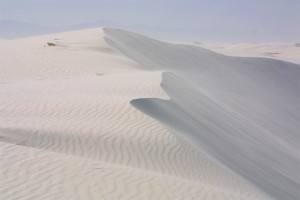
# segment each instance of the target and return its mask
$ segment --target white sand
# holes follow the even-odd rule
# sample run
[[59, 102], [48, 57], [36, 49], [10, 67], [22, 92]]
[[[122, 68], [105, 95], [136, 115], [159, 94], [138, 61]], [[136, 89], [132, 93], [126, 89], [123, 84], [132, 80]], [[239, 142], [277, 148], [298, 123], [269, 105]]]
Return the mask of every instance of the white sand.
[[[155, 60], [158, 53], [162, 56], [166, 53], [150, 51], [144, 54], [142, 45], [139, 57], [129, 58], [137, 55], [135, 39], [131, 41], [131, 36], [122, 35], [132, 43], [131, 47], [124, 43], [114, 44], [117, 48], [113, 47], [104, 40], [105, 36], [102, 29], [93, 29], [0, 42], [0, 200], [21, 199], [36, 200], [45, 199], [111, 199], [206, 199], [211, 200], [218, 199], [269, 199], [265, 195], [239, 176], [229, 170], [207, 152], [194, 148], [186, 137], [183, 137], [179, 130], [172, 132], [158, 121], [141, 112], [129, 103], [133, 100], [143, 98], [151, 98], [168, 99], [169, 97], [161, 88], [163, 65], [168, 65], [168, 60], [157, 59], [162, 66], [155, 66], [156, 70], [148, 70], [147, 64], [157, 64]], [[114, 39], [108, 28], [106, 40]], [[150, 45], [157, 47], [158, 42], [150, 40]], [[46, 46], [48, 41], [57, 45], [53, 47]], [[181, 64], [193, 64], [182, 60]], [[145, 60], [146, 66], [141, 65]], [[170, 95], [170, 91], [163, 87]], [[122, 54], [118, 49], [124, 50]], [[143, 41], [148, 45], [148, 40]]]

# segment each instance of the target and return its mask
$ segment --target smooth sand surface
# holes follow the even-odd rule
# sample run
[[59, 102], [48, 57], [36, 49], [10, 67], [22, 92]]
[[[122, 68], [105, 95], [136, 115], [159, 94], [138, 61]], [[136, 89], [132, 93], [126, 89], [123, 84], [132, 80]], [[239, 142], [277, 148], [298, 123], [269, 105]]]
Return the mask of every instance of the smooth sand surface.
[[[242, 160], [230, 149], [225, 148], [229, 144], [239, 149], [239, 142], [229, 134], [228, 141], [223, 144], [218, 142], [226, 136], [218, 138], [213, 134], [218, 133], [228, 135], [228, 131], [238, 129], [245, 134], [265, 134], [265, 132], [254, 132], [261, 129], [253, 125], [255, 114], [247, 116], [250, 124], [240, 120], [237, 116], [248, 112], [250, 108], [233, 110], [233, 106], [241, 106], [248, 98], [243, 101], [236, 101], [241, 98], [234, 90], [234, 101], [225, 94], [219, 93], [220, 101], [208, 99], [217, 95], [219, 85], [225, 80], [209, 88], [214, 79], [207, 82], [207, 86], [200, 89], [208, 93], [199, 94], [199, 88], [193, 89], [197, 81], [191, 76], [187, 82], [189, 70], [213, 58], [215, 63], [224, 64], [223, 55], [218, 56], [207, 54], [198, 47], [187, 47], [188, 53], [175, 45], [170, 49], [164, 49], [164, 43], [119, 30], [99, 29], [69, 32], [1, 42], [0, 51], [0, 200], [61, 199], [131, 199], [206, 199], [210, 200], [229, 199], [270, 199], [270, 192], [275, 187], [285, 183], [285, 178], [295, 174], [294, 169], [289, 162], [299, 161], [293, 157], [297, 147], [298, 134], [294, 131], [297, 126], [294, 117], [298, 117], [296, 110], [290, 112], [290, 116], [284, 115], [280, 118], [269, 117], [274, 114], [283, 114], [292, 107], [299, 96], [292, 96], [296, 86], [290, 90], [299, 66], [283, 63], [283, 65], [296, 70], [289, 83], [277, 82], [288, 91], [276, 89], [273, 97], [280, 95], [288, 96], [286, 101], [282, 96], [274, 106], [278, 106], [282, 113], [275, 111], [261, 112], [262, 122], [272, 130], [279, 128], [274, 134], [281, 146], [274, 153], [281, 159], [282, 154], [287, 155], [286, 161], [274, 168], [280, 174], [291, 168], [284, 176], [284, 180], [278, 180], [275, 172], [276, 185], [264, 180], [270, 191], [244, 175], [251, 173], [256, 177], [269, 178], [262, 173], [255, 173], [255, 167], [266, 167], [264, 160], [257, 162], [255, 152]], [[177, 81], [176, 70], [187, 71], [186, 75], [178, 73], [185, 81]], [[279, 190], [284, 194], [295, 195], [291, 181], [291, 191]], [[202, 121], [211, 132], [196, 124], [195, 120]], [[199, 142], [203, 134], [212, 134], [213, 137]], [[149, 110], [153, 98], [159, 99], [159, 103]], [[202, 61], [189, 60], [195, 55], [201, 55]], [[228, 107], [228, 111], [214, 105], [223, 103]], [[279, 137], [282, 130], [290, 131], [285, 136]], [[203, 75], [203, 83], [213, 77]], [[225, 155], [220, 154], [216, 144], [223, 149]], [[186, 118], [182, 113], [183, 110], [192, 114]], [[269, 141], [262, 138], [262, 145], [269, 145]], [[282, 107], [280, 103], [288, 101], [289, 105]], [[224, 161], [225, 157], [232, 163], [233, 167]], [[173, 63], [175, 72], [171, 68], [170, 59]], [[238, 77], [242, 71], [238, 71], [234, 76]], [[260, 79], [258, 84], [263, 84], [264, 78]], [[275, 143], [270, 146], [271, 149], [279, 144]], [[239, 102], [230, 107], [230, 102]], [[48, 47], [47, 42], [56, 44]], [[210, 148], [202, 147], [203, 142]], [[181, 105], [181, 110], [175, 107]], [[281, 122], [283, 117], [289, 117]], [[243, 150], [240, 155], [246, 155]], [[199, 134], [196, 138], [190, 137]], [[234, 114], [229, 113], [230, 108]], [[175, 120], [176, 115], [180, 121]]]

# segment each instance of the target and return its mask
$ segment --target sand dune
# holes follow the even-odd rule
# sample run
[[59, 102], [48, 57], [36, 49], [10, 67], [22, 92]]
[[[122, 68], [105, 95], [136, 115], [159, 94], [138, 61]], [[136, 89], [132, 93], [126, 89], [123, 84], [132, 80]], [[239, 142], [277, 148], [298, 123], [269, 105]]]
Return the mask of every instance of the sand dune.
[[[264, 192], [274, 196], [272, 192], [275, 187], [284, 196], [293, 198], [295, 186], [298, 182], [295, 166], [299, 160], [293, 156], [298, 149], [297, 117], [299, 116], [293, 106], [299, 100], [298, 87], [295, 77], [299, 76], [299, 65], [265, 59], [237, 59], [218, 54], [196, 47], [167, 44], [124, 31], [112, 29], [92, 29], [1, 42], [0, 57], [0, 199], [108, 199], [238, 199], [270, 199]], [[240, 148], [239, 140], [226, 132], [239, 129], [239, 133], [255, 134], [251, 138], [260, 151], [262, 145], [267, 145], [265, 153], [274, 150], [274, 154], [267, 154], [266, 157], [277, 154], [279, 158], [273, 162], [282, 161], [282, 156], [286, 156], [286, 160], [273, 169], [279, 172], [270, 172], [276, 181], [272, 185], [265, 174], [258, 170], [253, 172], [252, 164], [258, 167], [269, 167], [270, 161], [256, 161], [265, 158], [254, 153], [245, 162], [225, 144], [218, 145], [228, 149], [222, 155], [216, 145], [223, 137], [215, 137], [215, 133], [224, 134], [233, 147]], [[253, 105], [248, 98], [241, 99], [245, 91], [241, 88], [252, 89], [250, 95], [257, 94], [256, 99], [268, 89], [271, 93], [254, 102], [264, 106], [266, 102], [274, 103], [260, 111], [248, 113], [251, 108], [242, 104]], [[254, 63], [260, 66], [275, 66], [273, 74], [260, 74], [259, 67], [255, 68], [255, 73], [243, 75], [245, 62], [249, 68]], [[267, 134], [261, 130], [262, 123], [273, 133], [257, 145], [257, 134]], [[257, 77], [255, 86], [265, 85], [257, 93], [251, 81], [253, 76]], [[265, 188], [248, 177], [250, 173], [269, 188]], [[295, 182], [287, 188], [284, 184], [293, 174]], [[228, 76], [228, 69], [218, 70], [223, 66], [232, 65], [232, 75]], [[275, 77], [276, 83], [267, 85], [265, 78]], [[208, 132], [197, 125], [197, 120], [211, 130]], [[203, 133], [212, 133], [212, 138], [203, 138]], [[232, 87], [237, 81], [245, 79], [238, 87]], [[252, 122], [247, 124], [240, 116], [240, 115]], [[270, 137], [275, 137], [274, 144], [270, 144]], [[277, 175], [285, 172], [282, 181]], [[287, 73], [281, 70], [281, 65], [287, 68]], [[181, 112], [192, 115], [185, 118]], [[204, 139], [199, 149], [199, 139]], [[286, 136], [281, 135], [282, 131], [287, 131]], [[286, 80], [277, 79], [286, 75]], [[48, 47], [47, 42], [56, 44]], [[279, 98], [275, 102], [269, 98]], [[240, 155], [245, 155], [245, 151], [240, 151]], [[232, 166], [225, 162], [226, 157]], [[281, 148], [274, 149], [279, 143]], [[240, 65], [243, 70], [237, 70]], [[181, 122], [180, 126], [174, 122]], [[271, 110], [275, 106], [279, 108]]]

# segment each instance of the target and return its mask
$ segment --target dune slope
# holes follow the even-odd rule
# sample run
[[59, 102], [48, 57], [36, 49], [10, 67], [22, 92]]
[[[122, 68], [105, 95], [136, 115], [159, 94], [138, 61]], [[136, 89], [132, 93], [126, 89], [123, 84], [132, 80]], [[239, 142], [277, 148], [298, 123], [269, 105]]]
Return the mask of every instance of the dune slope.
[[299, 150], [300, 128], [300, 114], [299, 110], [300, 94], [300, 84], [299, 80], [300, 72], [300, 65], [266, 58], [246, 58], [225, 56], [205, 49], [187, 45], [177, 45], [160, 42], [132, 33], [114, 29], [105, 29], [107, 40], [122, 52], [145, 68], [151, 70], [162, 70], [168, 72], [163, 74], [162, 87], [171, 100], [147, 99], [139, 99], [131, 101], [132, 105], [168, 126], [174, 133], [200, 150], [204, 152], [239, 176], [244, 178], [260, 189], [276, 199], [298, 199], [299, 195], [300, 177], [298, 171], [300, 164]]

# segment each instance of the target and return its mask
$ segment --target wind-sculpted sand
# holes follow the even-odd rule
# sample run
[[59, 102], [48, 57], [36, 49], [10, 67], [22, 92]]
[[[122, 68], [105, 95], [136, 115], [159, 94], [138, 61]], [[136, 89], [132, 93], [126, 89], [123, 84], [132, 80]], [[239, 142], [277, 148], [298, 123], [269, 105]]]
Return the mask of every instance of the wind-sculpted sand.
[[[299, 99], [299, 94], [292, 95], [300, 85], [294, 85], [299, 72], [299, 66], [279, 61], [254, 59], [238, 60], [196, 47], [166, 44], [121, 30], [109, 29], [88, 30], [56, 34], [1, 42], [0, 60], [0, 199], [108, 199], [238, 199], [269, 199], [275, 188], [283, 196], [293, 198], [298, 181], [296, 167], [299, 161], [297, 140], [299, 136], [297, 132], [299, 115], [293, 107]], [[229, 63], [237, 63], [251, 66], [257, 62], [256, 74], [244, 74], [244, 65], [234, 64], [232, 71], [238, 70], [229, 76], [226, 69]], [[276, 77], [277, 90], [268, 80], [269, 74], [260, 73], [260, 66], [275, 66], [270, 77]], [[251, 103], [257, 90], [250, 87], [263, 84], [262, 88], [256, 96], [255, 105]], [[252, 144], [261, 154], [254, 152], [246, 153]], [[267, 168], [273, 180], [261, 171]], [[238, 80], [248, 80], [234, 87]], [[251, 83], [252, 77], [258, 77], [255, 83]], [[270, 90], [270, 94], [264, 94], [266, 88]], [[47, 46], [48, 41], [56, 46]], [[278, 79], [282, 76], [287, 76], [285, 80]], [[288, 72], [281, 70], [282, 65]], [[264, 102], [270, 102], [269, 108]], [[265, 131], [268, 126], [269, 136]], [[250, 94], [240, 88], [245, 88]], [[276, 102], [270, 100], [277, 98]]]
[[187, 45], [174, 45], [156, 41], [131, 33], [110, 29], [105, 29], [109, 40], [124, 53], [142, 65], [151, 69], [165, 70], [162, 82], [162, 87], [168, 94], [171, 100], [143, 99], [131, 101], [133, 105], [173, 129], [180, 136], [185, 139], [196, 148], [204, 151], [237, 174], [252, 182], [253, 184], [273, 197], [279, 199], [299, 199], [300, 176], [298, 168], [300, 164], [299, 152], [300, 124], [300, 116], [299, 107], [300, 97], [299, 88], [300, 65], [266, 58], [248, 58], [224, 56], [205, 49]]

